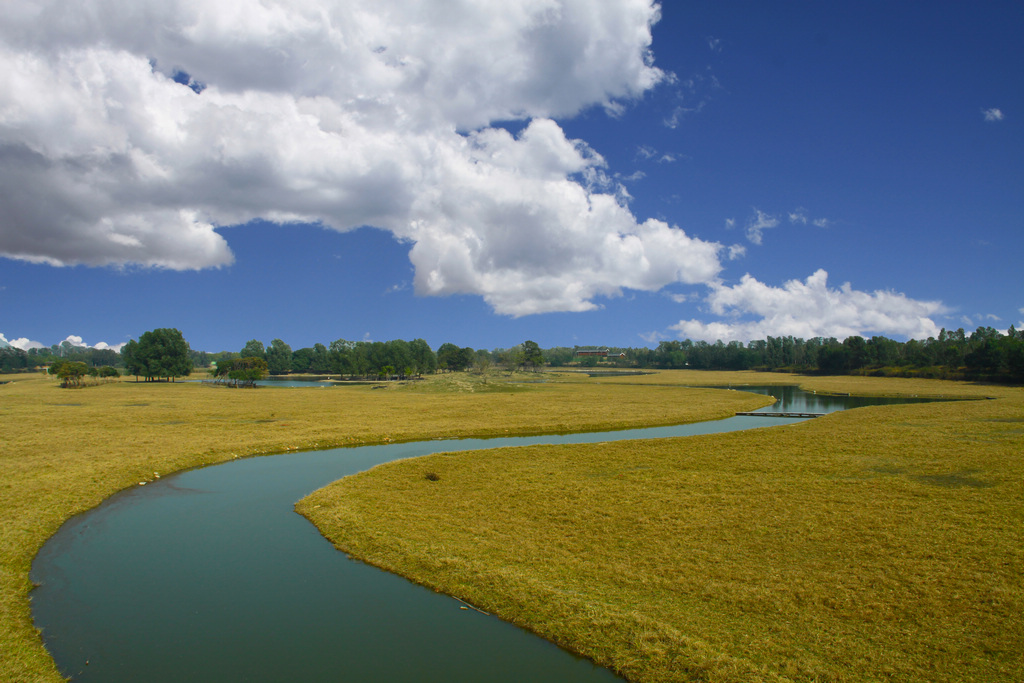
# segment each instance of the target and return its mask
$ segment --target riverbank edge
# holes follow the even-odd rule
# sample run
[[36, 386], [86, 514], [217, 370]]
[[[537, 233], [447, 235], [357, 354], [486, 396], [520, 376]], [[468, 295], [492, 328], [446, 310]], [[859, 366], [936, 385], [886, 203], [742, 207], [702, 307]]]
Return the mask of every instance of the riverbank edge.
[[[152, 474], [139, 475], [137, 463], [131, 463], [122, 468], [91, 473], [105, 478], [100, 492], [83, 505], [69, 504], [56, 517], [38, 516], [31, 527], [13, 530], [18, 537], [13, 552], [7, 546], [0, 559], [0, 680], [21, 683], [53, 683], [64, 680], [43, 642], [42, 635], [33, 622], [31, 608], [31, 592], [33, 585], [30, 576], [32, 563], [45, 542], [67, 521], [96, 507], [117, 493], [143, 484]], [[279, 435], [280, 446], [267, 448], [262, 443], [244, 444], [234, 443], [216, 450], [185, 453], [163, 462], [151, 461], [150, 472], [164, 476], [244, 458], [307, 450], [318, 450], [448, 438], [485, 438], [497, 436], [528, 436], [541, 434], [612, 430], [689, 423], [656, 421], [643, 422], [615, 420], [593, 423], [586, 429], [564, 430], [560, 432], [510, 427], [498, 422], [503, 416], [495, 415], [495, 426], [489, 429], [428, 431], [399, 439], [381, 438], [328, 443], [315, 447], [286, 447], [287, 435]], [[37, 376], [26, 377], [20, 375], [4, 387], [27, 383], [55, 388], [51, 379]], [[771, 403], [770, 397], [751, 395], [750, 409]], [[700, 382], [668, 382], [664, 386], [682, 388], [701, 388]], [[716, 417], [701, 416], [688, 422], [729, 417], [734, 413], [727, 410]], [[203, 390], [202, 385], [179, 382], [172, 385], [177, 388], [188, 387]], [[789, 377], [766, 383], [794, 384]], [[96, 391], [97, 386], [82, 389], [58, 391]], [[8, 486], [14, 487], [18, 482], [7, 480]], [[111, 438], [116, 439], [122, 436], [112, 431]], [[706, 386], [717, 383], [709, 381]]]
[[[325, 491], [345, 480], [365, 474], [350, 475], [311, 494], [296, 504], [296, 511], [305, 517], [339, 550], [353, 559], [398, 575], [414, 583], [454, 598], [466, 604], [532, 632], [579, 656], [630, 680], [656, 680], [645, 676], [629, 677], [630, 668], [602, 654], [602, 647], [590, 647], [570, 635], [571, 626], [564, 631], [549, 621], [536, 623], [507, 607], [517, 602], [516, 598], [503, 594], [493, 586], [482, 588], [474, 593], [450, 589], [451, 583], [419, 565], [415, 559], [411, 563], [416, 569], [388, 560], [385, 554], [378, 554], [376, 550], [352, 546], [337, 530], [329, 529], [327, 519], [316, 511], [327, 501]], [[1002, 402], [1012, 396], [1016, 399], [1014, 408], [1009, 409], [999, 420], [1018, 421], [1022, 388], [925, 379], [935, 391], [906, 391], [904, 387], [891, 386], [888, 392], [873, 391], [869, 386], [893, 378], [797, 376], [798, 382], [763, 382], [794, 386], [817, 393], [844, 396], [871, 396], [875, 395], [906, 396], [935, 399]], [[790, 679], [743, 660], [728, 661], [726, 666], [741, 669], [742, 680], [786, 681]], [[727, 658], [696, 639], [693, 647], [706, 650], [700, 654], [710, 660]], [[381, 535], [381, 529], [359, 529], [356, 535], [364, 540]], [[736, 383], [728, 388], [740, 391], [746, 386], [755, 386], [757, 382]], [[419, 458], [380, 465], [366, 472], [403, 463], [409, 463]], [[552, 445], [529, 447], [539, 449], [564, 449], [572, 446]], [[457, 453], [461, 457], [470, 457], [491, 449], [482, 449], [477, 451]], [[695, 663], [695, 671], [707, 673], [707, 669]], [[644, 382], [653, 386], [666, 386], [656, 381]], [[679, 632], [678, 637], [684, 640], [695, 640]], [[544, 592], [544, 586], [535, 586], [539, 594]], [[409, 551], [409, 539], [401, 539]], [[621, 615], [631, 619], [638, 615]], [[675, 437], [681, 439], [699, 437]]]

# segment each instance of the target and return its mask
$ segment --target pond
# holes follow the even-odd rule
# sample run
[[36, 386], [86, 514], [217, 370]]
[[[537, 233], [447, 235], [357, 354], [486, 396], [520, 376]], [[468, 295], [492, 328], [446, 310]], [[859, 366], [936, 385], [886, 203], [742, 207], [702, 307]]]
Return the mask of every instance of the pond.
[[[43, 547], [33, 563], [32, 580], [41, 585], [32, 593], [34, 619], [61, 672], [76, 681], [128, 682], [319, 681], [617, 681], [610, 672], [578, 658], [529, 633], [403, 579], [347, 558], [292, 509], [296, 500], [335, 480], [384, 462], [438, 452], [545, 443], [575, 443], [713, 433], [798, 422], [792, 418], [736, 417], [691, 425], [611, 432], [513, 438], [436, 441], [295, 453], [239, 460], [173, 475], [117, 494], [95, 509], [69, 520]], [[770, 409], [803, 411], [820, 400], [790, 387], [745, 388], [785, 398]]]

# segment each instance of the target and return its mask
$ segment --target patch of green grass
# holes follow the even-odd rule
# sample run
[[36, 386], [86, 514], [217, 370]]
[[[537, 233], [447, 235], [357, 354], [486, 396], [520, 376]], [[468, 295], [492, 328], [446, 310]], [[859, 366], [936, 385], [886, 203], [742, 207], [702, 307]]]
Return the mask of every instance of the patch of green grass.
[[[340, 548], [358, 558], [470, 602], [639, 681], [1024, 681], [1024, 440], [1017, 422], [1024, 413], [1024, 390], [936, 381], [860, 378], [801, 378], [801, 383], [819, 391], [867, 394], [996, 397], [990, 400], [861, 408], [794, 425], [710, 436], [565, 446], [539, 446], [437, 455], [386, 465], [343, 479], [301, 501], [298, 507]], [[680, 372], [600, 381], [642, 386], [739, 383], [745, 376]], [[743, 372], [756, 385], [774, 376]]]

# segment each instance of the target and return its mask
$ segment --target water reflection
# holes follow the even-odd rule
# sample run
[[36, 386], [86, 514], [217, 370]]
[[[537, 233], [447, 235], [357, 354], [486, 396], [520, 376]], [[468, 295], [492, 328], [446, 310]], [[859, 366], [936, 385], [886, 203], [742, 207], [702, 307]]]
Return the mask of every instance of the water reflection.
[[828, 413], [860, 407], [879, 405], [891, 405], [926, 402], [943, 399], [924, 399], [913, 397], [876, 397], [823, 394], [805, 391], [795, 386], [729, 386], [717, 388], [726, 388], [773, 396], [777, 399], [775, 403], [757, 411], [761, 413]]

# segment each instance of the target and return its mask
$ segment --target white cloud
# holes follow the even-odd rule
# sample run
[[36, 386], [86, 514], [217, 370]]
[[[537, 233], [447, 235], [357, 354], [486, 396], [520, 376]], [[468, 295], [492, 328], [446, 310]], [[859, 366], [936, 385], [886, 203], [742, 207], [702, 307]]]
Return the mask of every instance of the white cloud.
[[44, 346], [39, 342], [33, 341], [26, 338], [18, 338], [9, 340], [0, 332], [0, 348], [8, 347], [12, 347], [27, 351], [32, 348], [41, 348]]
[[991, 108], [983, 111], [983, 117], [986, 122], [996, 122], [1004, 120], [1004, 113], [1000, 109], [996, 108]]
[[[31, 340], [23, 337], [9, 340], [0, 332], [0, 347], [9, 346], [21, 349], [26, 351], [33, 348], [45, 348], [46, 346], [40, 342]], [[119, 352], [124, 343], [117, 344], [112, 346], [104, 342], [100, 342], [91, 346], [85, 343], [82, 337], [77, 335], [68, 335], [61, 343], [66, 342], [72, 346], [82, 348], [109, 349]]]
[[792, 280], [779, 287], [769, 286], [746, 274], [736, 286], [713, 285], [706, 301], [711, 311], [727, 320], [708, 323], [697, 320], [685, 320], [672, 327], [681, 337], [711, 341], [748, 341], [773, 336], [792, 336], [801, 338], [885, 335], [921, 339], [937, 335], [940, 329], [930, 317], [947, 311], [940, 302], [913, 300], [901, 293], [886, 291], [865, 292], [854, 290], [848, 282], [837, 289], [828, 288], [826, 271], [820, 269], [803, 281]]
[[637, 148], [637, 156], [647, 160], [654, 159], [656, 163], [672, 163], [677, 161], [677, 155], [670, 153], [661, 153], [649, 146], [641, 146]]
[[755, 215], [748, 221], [746, 228], [746, 235], [748, 240], [755, 245], [761, 245], [763, 240], [763, 234], [764, 230], [776, 227], [780, 223], [779, 219], [754, 208]]
[[806, 225], [810, 224], [816, 227], [825, 228], [831, 226], [831, 221], [825, 218], [809, 219], [806, 210], [802, 207], [788, 213], [790, 223]]
[[114, 345], [110, 345], [105, 342], [100, 342], [91, 345], [84, 342], [83, 337], [76, 335], [69, 335], [57, 345], [63, 345], [66, 343], [73, 347], [103, 350], [109, 349], [119, 353], [125, 343], [121, 343]]
[[[720, 245], [693, 238], [661, 221], [639, 221], [624, 206], [629, 194], [608, 179], [603, 158], [581, 141], [568, 139], [554, 119], [596, 105], [614, 111], [669, 77], [652, 63], [650, 28], [659, 11], [649, 0], [526, 0], [514, 3], [437, 0], [380, 0], [374, 3], [316, 0], [157, 1], [57, 0], [6, 6], [0, 39], [0, 255], [34, 263], [103, 265], [133, 264], [184, 270], [230, 265], [234, 256], [217, 226], [245, 223], [258, 217], [284, 224], [314, 220], [341, 232], [373, 224], [410, 243], [418, 294], [467, 293], [483, 296], [497, 312], [512, 315], [594, 308], [594, 297], [618, 295], [625, 288], [655, 290], [674, 282], [706, 282], [718, 275]], [[530, 122], [517, 137], [490, 124], [515, 119]], [[181, 71], [206, 88], [174, 82]]]
[[729, 245], [727, 254], [728, 260], [735, 260], [745, 256], [746, 252], [746, 247], [742, 245], [738, 244]]

